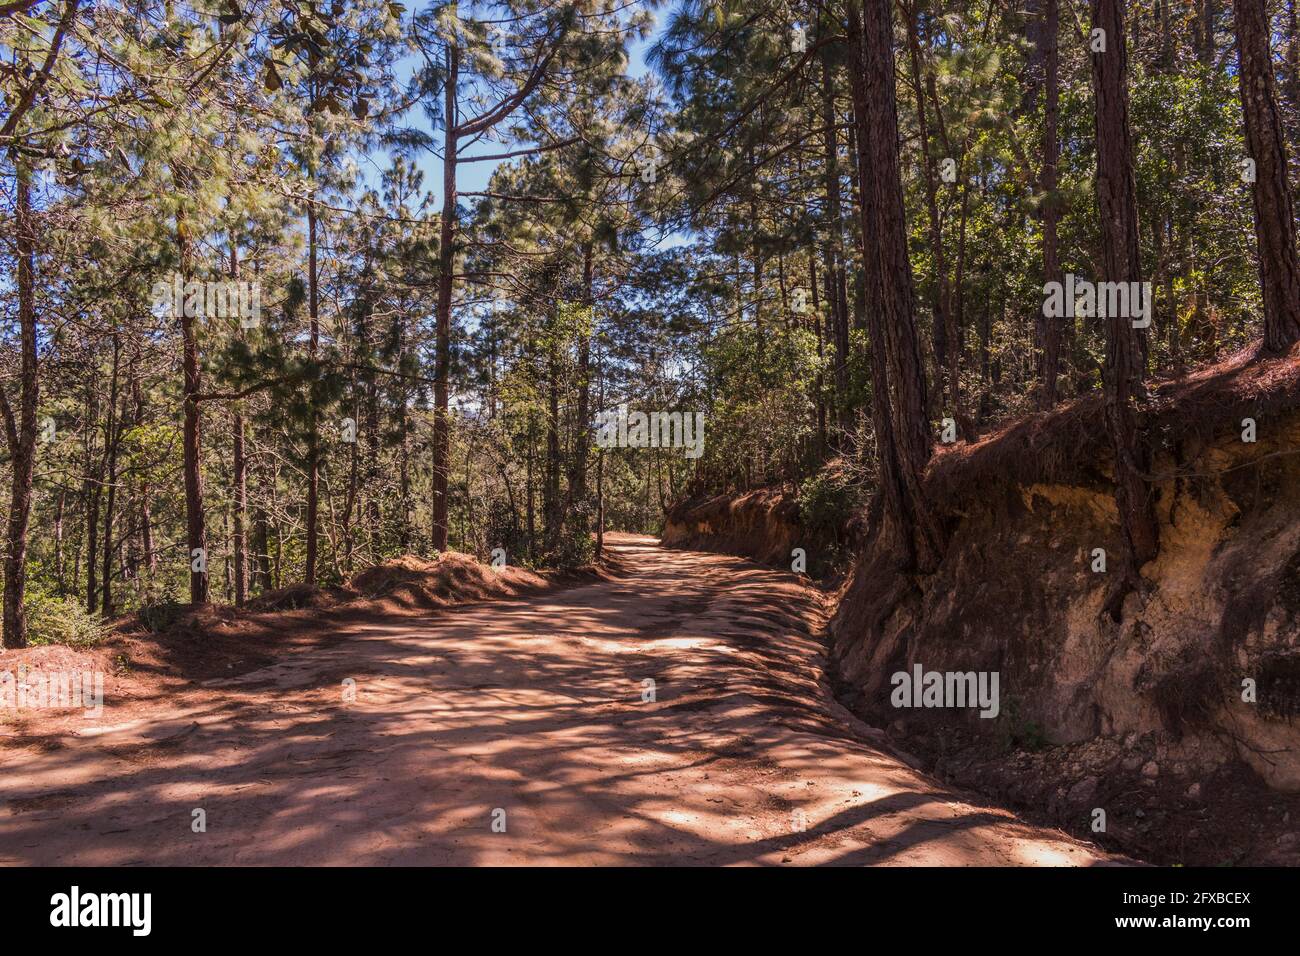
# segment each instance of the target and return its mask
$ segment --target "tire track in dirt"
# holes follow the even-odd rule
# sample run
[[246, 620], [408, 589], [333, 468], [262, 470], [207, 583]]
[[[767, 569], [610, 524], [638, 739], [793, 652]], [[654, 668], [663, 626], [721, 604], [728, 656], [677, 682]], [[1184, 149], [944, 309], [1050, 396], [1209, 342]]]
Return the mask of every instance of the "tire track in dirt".
[[[91, 728], [57, 746], [10, 740], [0, 781], [0, 864], [595, 864], [1088, 865], [1110, 861], [1100, 850], [943, 786], [881, 749], [881, 737], [838, 705], [822, 678], [822, 596], [792, 576], [723, 555], [664, 550], [650, 537], [612, 535], [609, 540], [631, 570], [627, 576], [523, 599], [462, 607], [425, 618], [383, 617], [339, 623], [346, 640], [158, 701], [128, 725]], [[191, 830], [194, 809], [206, 812], [206, 833]], [[356, 701], [343, 701], [342, 681], [356, 680]], [[505, 832], [492, 831], [496, 809], [505, 810]], [[647, 679], [654, 680], [654, 701], [642, 701]]]

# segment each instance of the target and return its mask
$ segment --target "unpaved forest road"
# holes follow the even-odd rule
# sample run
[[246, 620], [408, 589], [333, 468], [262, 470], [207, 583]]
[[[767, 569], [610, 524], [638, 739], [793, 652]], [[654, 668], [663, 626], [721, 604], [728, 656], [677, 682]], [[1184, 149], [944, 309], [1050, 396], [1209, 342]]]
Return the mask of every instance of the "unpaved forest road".
[[[611, 536], [632, 574], [523, 600], [464, 607], [426, 618], [394, 618], [347, 626], [354, 639], [157, 703], [149, 719], [115, 729], [89, 727], [57, 750], [10, 746], [0, 752], [0, 864], [696, 864], [789, 863], [994, 865], [1099, 863], [1105, 854], [955, 793], [871, 746], [868, 730], [834, 702], [818, 680], [821, 647], [797, 622], [817, 615], [817, 597], [790, 576], [726, 556], [662, 550], [652, 538]], [[341, 682], [351, 676], [358, 683], [355, 703], [342, 703]], [[207, 832], [191, 832], [193, 809], [205, 809]], [[655, 680], [657, 703], [641, 702], [645, 679]], [[494, 809], [505, 809], [506, 833], [491, 830]]]

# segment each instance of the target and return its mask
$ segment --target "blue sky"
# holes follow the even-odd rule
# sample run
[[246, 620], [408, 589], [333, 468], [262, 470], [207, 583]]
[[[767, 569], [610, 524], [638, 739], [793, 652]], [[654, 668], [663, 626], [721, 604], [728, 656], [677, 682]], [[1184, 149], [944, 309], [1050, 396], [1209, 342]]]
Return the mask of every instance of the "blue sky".
[[[415, 159], [415, 164], [424, 172], [424, 190], [435, 195], [435, 208], [441, 208], [442, 165], [440, 157], [441, 153], [442, 133], [441, 129], [430, 129], [428, 122], [417, 108], [410, 116], [410, 124], [432, 134], [438, 156], [424, 150]], [[457, 189], [461, 192], [481, 191], [486, 188], [494, 170], [501, 161], [467, 163], [457, 166]], [[636, 40], [629, 47], [628, 76], [640, 77], [649, 70], [644, 57], [655, 38], [653, 33], [647, 41]], [[371, 153], [362, 164], [362, 176], [369, 185], [377, 185], [379, 171], [387, 166], [388, 158], [381, 149]], [[504, 152], [526, 144], [510, 145], [492, 142], [481, 142], [471, 149], [465, 156], [481, 155]], [[399, 68], [399, 77], [404, 79], [414, 67], [414, 58]]]

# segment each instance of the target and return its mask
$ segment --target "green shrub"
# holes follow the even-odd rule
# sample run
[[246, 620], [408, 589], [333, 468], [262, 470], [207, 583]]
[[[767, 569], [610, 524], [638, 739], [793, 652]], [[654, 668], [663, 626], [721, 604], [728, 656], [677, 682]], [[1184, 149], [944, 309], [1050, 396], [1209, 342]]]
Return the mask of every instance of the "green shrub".
[[107, 629], [97, 615], [87, 612], [78, 600], [59, 597], [34, 590], [26, 594], [25, 607], [27, 619], [29, 644], [35, 646], [57, 644], [80, 648], [89, 648], [107, 636]]
[[595, 523], [591, 507], [584, 503], [574, 503], [565, 516], [562, 531], [554, 554], [550, 556], [553, 566], [566, 569], [586, 566], [595, 559], [595, 538], [592, 530]]
[[185, 606], [170, 598], [160, 599], [147, 599], [140, 607], [138, 613], [138, 619], [143, 626], [152, 633], [166, 630], [179, 621], [185, 610]]
[[842, 539], [844, 530], [849, 521], [862, 506], [863, 494], [861, 487], [848, 482], [842, 473], [821, 471], [804, 481], [799, 491], [800, 521], [812, 533], [837, 542]]

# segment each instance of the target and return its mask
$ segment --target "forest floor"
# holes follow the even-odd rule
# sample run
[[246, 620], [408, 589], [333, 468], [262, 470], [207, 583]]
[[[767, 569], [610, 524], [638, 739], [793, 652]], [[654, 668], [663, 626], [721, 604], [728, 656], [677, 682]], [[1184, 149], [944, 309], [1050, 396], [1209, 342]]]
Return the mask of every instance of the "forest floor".
[[1058, 831], [1028, 825], [1008, 811], [928, 777], [836, 702], [823, 675], [824, 595], [792, 576], [728, 556], [662, 549], [654, 538], [613, 534], [609, 540], [622, 573], [521, 597], [403, 616], [375, 607], [296, 618], [292, 628], [314, 635], [278, 642], [271, 658], [214, 679], [210, 660], [183, 682], [135, 670], [129, 684], [110, 681], [102, 715], [0, 716], [0, 864], [670, 864], [1097, 865], [1119, 860]]

